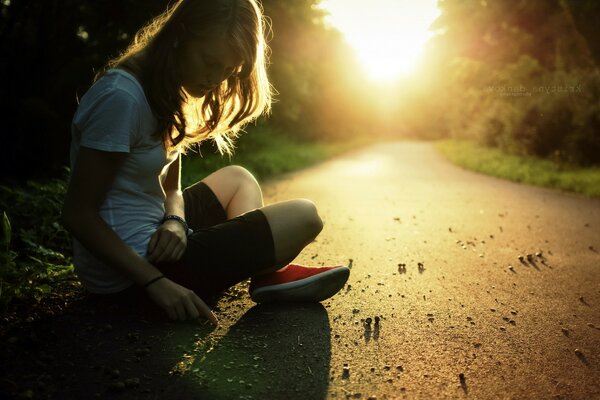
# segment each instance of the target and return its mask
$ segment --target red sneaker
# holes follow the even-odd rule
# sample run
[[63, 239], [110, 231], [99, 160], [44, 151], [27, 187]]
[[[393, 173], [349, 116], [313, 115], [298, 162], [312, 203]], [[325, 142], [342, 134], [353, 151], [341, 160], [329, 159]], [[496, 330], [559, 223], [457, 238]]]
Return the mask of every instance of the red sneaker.
[[289, 264], [288, 266], [278, 271], [252, 278], [249, 290], [251, 299], [258, 303], [263, 302], [288, 301], [297, 302], [318, 302], [326, 299], [336, 294], [345, 285], [351, 270], [345, 266], [321, 267], [309, 267], [293, 264]]

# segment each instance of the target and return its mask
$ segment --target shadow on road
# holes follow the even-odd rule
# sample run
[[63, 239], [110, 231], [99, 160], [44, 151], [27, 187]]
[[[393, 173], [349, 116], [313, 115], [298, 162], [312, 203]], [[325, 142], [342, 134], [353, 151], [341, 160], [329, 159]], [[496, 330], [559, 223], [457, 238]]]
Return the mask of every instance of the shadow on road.
[[259, 305], [250, 309], [228, 329], [226, 324], [216, 329], [205, 322], [173, 322], [158, 318], [150, 319], [109, 309], [98, 312], [83, 308], [31, 323], [10, 331], [2, 338], [5, 345], [0, 352], [3, 377], [0, 381], [0, 398], [123, 398], [178, 398], [221, 399], [296, 398], [325, 399], [328, 390], [331, 349], [328, 313], [321, 304], [290, 304], [284, 305]]
[[198, 351], [190, 353], [194, 359], [185, 375], [197, 384], [197, 390], [194, 394], [200, 398], [220, 399], [239, 398], [293, 398], [322, 399], [326, 398], [329, 381], [329, 371], [331, 351], [329, 319], [325, 308], [320, 304], [289, 304], [287, 305], [259, 305], [250, 309], [233, 325], [224, 333], [212, 332], [207, 339], [199, 342]]

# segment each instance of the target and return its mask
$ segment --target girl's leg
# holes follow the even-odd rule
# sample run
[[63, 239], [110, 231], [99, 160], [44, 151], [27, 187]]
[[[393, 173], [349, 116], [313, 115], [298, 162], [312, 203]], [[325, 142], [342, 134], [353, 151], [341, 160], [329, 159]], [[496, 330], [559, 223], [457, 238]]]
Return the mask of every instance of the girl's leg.
[[256, 180], [246, 169], [238, 166], [229, 166], [219, 170], [205, 178], [203, 182], [208, 185], [214, 193], [225, 210], [229, 219], [233, 218], [259, 207], [266, 217], [272, 232], [275, 254], [275, 266], [260, 272], [270, 272], [285, 266], [295, 258], [305, 246], [309, 244], [322, 230], [323, 225], [315, 206], [311, 201], [303, 199], [296, 199], [270, 205], [263, 207], [263, 201], [261, 189]]
[[258, 183], [252, 174], [244, 168], [239, 166], [227, 166], [213, 173], [202, 180], [214, 192], [226, 213], [229, 220], [250, 211], [262, 207], [263, 203], [262, 192]]
[[270, 301], [320, 301], [332, 296], [342, 288], [349, 276], [349, 268], [339, 266], [315, 268], [289, 264], [322, 230], [322, 222], [313, 203], [304, 199], [297, 199], [264, 206], [260, 187], [252, 175], [243, 168], [232, 166], [221, 169], [206, 178], [201, 183], [185, 189], [183, 194], [186, 206], [186, 214], [195, 232], [188, 239], [188, 247], [183, 257], [174, 265], [166, 265], [163, 272], [175, 281], [191, 288], [202, 297], [209, 297], [236, 283], [252, 277], [249, 291], [252, 299], [257, 302]]
[[316, 238], [323, 228], [323, 224], [315, 206], [310, 200], [302, 199], [295, 199], [288, 201], [277, 203], [263, 207], [261, 210], [266, 217], [272, 232], [275, 254], [275, 259], [276, 265], [270, 270], [260, 271], [263, 272], [270, 272], [283, 267], [292, 261], [302, 250], [305, 247]]

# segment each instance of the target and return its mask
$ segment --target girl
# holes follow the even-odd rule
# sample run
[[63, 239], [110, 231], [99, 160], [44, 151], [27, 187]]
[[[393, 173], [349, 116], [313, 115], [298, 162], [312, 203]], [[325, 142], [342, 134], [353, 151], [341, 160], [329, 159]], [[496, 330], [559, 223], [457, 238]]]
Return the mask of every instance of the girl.
[[124, 293], [147, 296], [173, 319], [206, 317], [216, 324], [217, 319], [203, 300], [251, 276], [250, 295], [254, 301], [321, 301], [337, 293], [349, 277], [349, 269], [343, 266], [314, 268], [289, 264], [322, 229], [322, 222], [312, 201], [298, 199], [264, 206], [260, 187], [249, 171], [237, 166], [225, 167], [181, 192], [181, 152], [204, 139], [214, 139], [222, 153], [231, 153], [233, 140], [242, 125], [270, 110], [271, 92], [265, 69], [266, 47], [262, 12], [255, 0], [181, 0], [137, 33], [134, 41], [124, 53], [110, 62], [81, 100], [72, 122], [71, 166], [72, 174], [63, 209], [63, 223], [72, 235], [76, 271], [89, 292], [101, 294]]

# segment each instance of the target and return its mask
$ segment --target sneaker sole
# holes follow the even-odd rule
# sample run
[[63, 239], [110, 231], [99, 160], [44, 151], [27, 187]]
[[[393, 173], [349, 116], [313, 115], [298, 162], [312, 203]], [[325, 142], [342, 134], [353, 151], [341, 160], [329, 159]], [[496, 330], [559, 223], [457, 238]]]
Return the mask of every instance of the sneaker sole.
[[267, 302], [319, 302], [331, 297], [337, 293], [345, 285], [350, 273], [350, 269], [346, 267], [340, 267], [306, 278], [297, 281], [263, 287], [255, 289], [250, 295], [252, 300], [258, 303]]

